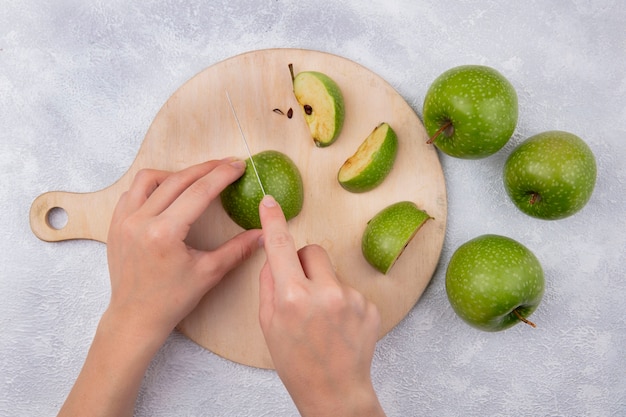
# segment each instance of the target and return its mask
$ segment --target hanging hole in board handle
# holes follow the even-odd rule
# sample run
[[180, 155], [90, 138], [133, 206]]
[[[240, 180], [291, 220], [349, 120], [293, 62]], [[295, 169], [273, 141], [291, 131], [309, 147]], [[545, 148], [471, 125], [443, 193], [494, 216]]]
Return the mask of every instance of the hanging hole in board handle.
[[52, 242], [74, 239], [89, 239], [106, 242], [108, 227], [112, 210], [110, 200], [107, 193], [98, 192], [92, 193], [75, 193], [55, 191], [42, 194], [33, 201], [30, 212], [30, 223], [31, 229], [36, 236], [42, 240]]
[[77, 206], [68, 198], [72, 194], [63, 192], [47, 192], [37, 197], [32, 203], [29, 216], [31, 229], [36, 236], [45, 241], [57, 241], [66, 240], [73, 237], [72, 232], [75, 214], [73, 207]]
[[55, 230], [61, 230], [67, 225], [68, 221], [68, 214], [66, 210], [61, 207], [53, 207], [46, 213], [46, 222], [48, 226]]

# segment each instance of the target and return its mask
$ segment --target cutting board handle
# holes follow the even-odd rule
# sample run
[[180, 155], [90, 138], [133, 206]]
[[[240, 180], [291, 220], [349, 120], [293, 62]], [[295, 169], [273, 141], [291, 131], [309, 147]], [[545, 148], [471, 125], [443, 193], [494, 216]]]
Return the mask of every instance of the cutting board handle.
[[[58, 191], [47, 192], [37, 197], [33, 202], [30, 209], [30, 225], [34, 234], [42, 240], [52, 242], [74, 239], [88, 239], [106, 242], [112, 209], [108, 188], [97, 192], [89, 193], [74, 193]], [[51, 217], [57, 211], [64, 211], [68, 219], [64, 225], [51, 223]]]

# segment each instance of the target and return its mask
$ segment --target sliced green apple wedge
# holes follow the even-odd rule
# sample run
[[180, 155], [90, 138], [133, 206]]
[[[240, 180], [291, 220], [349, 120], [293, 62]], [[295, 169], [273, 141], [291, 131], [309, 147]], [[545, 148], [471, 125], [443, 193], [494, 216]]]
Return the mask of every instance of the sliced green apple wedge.
[[369, 191], [381, 184], [393, 167], [396, 158], [398, 145], [397, 135], [388, 123], [384, 122], [377, 126], [367, 138], [362, 143], [354, 154], [344, 162], [338, 173], [338, 180], [341, 186], [348, 191], [357, 193]]
[[383, 274], [387, 274], [413, 238], [419, 230], [431, 217], [427, 212], [418, 208], [415, 203], [408, 201], [402, 201], [387, 206], [375, 215], [367, 224], [362, 237], [361, 247], [363, 255], [369, 264]]
[[337, 140], [343, 126], [345, 113], [343, 96], [339, 87], [335, 81], [325, 74], [317, 71], [307, 71], [301, 72], [294, 76], [293, 65], [289, 65], [293, 82], [293, 91], [302, 111], [316, 147], [327, 147]]

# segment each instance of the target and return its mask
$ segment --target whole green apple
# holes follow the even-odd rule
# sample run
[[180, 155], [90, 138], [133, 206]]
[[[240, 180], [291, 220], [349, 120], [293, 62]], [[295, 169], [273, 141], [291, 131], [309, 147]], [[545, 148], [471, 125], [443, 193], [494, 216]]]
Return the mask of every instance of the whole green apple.
[[450, 69], [436, 78], [427, 91], [424, 102], [423, 111], [424, 125], [430, 137], [429, 143], [433, 143], [442, 151], [450, 156], [467, 159], [477, 159], [489, 156], [501, 149], [511, 137], [516, 127], [518, 118], [518, 101], [515, 89], [503, 75], [491, 67], [476, 65], [465, 65]]
[[506, 329], [522, 321], [535, 327], [535, 325], [526, 318], [534, 312], [540, 303], [544, 292], [544, 276], [542, 268], [538, 260], [532, 252], [524, 246], [511, 238], [497, 235], [483, 235], [466, 242], [457, 249], [450, 260], [446, 273], [446, 289], [448, 298], [455, 312], [466, 322], [476, 328], [487, 331], [498, 331]]
[[532, 136], [515, 148], [506, 161], [504, 168], [504, 185], [508, 194], [516, 206], [523, 212], [534, 217], [547, 220], [561, 219], [572, 215], [580, 210], [587, 204], [594, 190], [597, 172], [595, 157], [587, 144], [579, 137], [571, 133], [560, 131], [549, 131]]
[[[302, 177], [296, 165], [286, 154], [273, 150], [268, 150], [252, 155], [260, 178], [266, 193], [272, 195], [280, 205], [287, 220], [289, 220], [299, 214], [303, 206], [304, 194]], [[222, 206], [231, 219], [244, 229], [261, 228], [261, 224], [258, 209], [263, 194], [249, 157], [246, 161], [246, 169], [241, 177], [224, 189], [220, 195]]]

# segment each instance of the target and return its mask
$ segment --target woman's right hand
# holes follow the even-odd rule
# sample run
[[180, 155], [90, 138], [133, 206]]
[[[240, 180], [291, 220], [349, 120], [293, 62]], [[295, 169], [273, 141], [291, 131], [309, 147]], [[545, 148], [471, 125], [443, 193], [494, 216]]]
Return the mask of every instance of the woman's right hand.
[[263, 232], [263, 239], [267, 260], [260, 274], [260, 323], [276, 370], [299, 410], [303, 416], [385, 416], [371, 383], [371, 365], [380, 326], [380, 317], [376, 306], [367, 300], [356, 290], [343, 284], [338, 280], [327, 252], [321, 246], [309, 245], [297, 251], [280, 206], [271, 196], [266, 196], [259, 207]]

